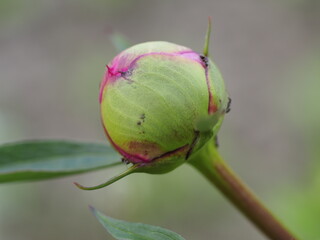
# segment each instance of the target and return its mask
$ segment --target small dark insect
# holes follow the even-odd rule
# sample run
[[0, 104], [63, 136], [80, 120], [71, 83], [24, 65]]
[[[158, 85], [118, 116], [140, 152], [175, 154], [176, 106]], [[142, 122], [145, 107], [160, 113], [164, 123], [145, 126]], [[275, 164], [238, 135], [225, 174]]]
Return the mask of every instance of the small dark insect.
[[138, 121], [137, 124], [138, 125], [140, 126], [142, 124], [141, 121]]
[[230, 97], [228, 97], [228, 102], [226, 110], [226, 113], [229, 113], [231, 109], [231, 103], [232, 101]]
[[127, 77], [131, 76], [132, 72], [132, 70], [128, 69], [130, 70], [124, 71], [118, 71], [118, 73], [120, 73], [122, 78], [123, 78], [128, 81], [130, 82], [128, 83], [132, 83], [133, 81], [133, 80]]
[[130, 164], [129, 160], [125, 158], [121, 158], [121, 161], [126, 164]]
[[208, 66], [208, 58], [206, 56], [202, 55], [200, 55], [200, 58], [205, 65], [207, 68]]
[[121, 77], [126, 77], [126, 72], [122, 71], [119, 71], [119, 72], [121, 75]]

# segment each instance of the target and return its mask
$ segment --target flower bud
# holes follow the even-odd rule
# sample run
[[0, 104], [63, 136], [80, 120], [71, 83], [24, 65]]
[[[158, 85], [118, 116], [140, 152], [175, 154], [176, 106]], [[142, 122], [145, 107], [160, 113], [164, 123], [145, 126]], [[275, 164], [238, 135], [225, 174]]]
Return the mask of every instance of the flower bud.
[[101, 117], [105, 132], [112, 146], [122, 155], [125, 162], [133, 164], [133, 168], [105, 184], [92, 188], [82, 188], [86, 189], [96, 189], [107, 185], [132, 172], [163, 173], [173, 170], [186, 161], [212, 138], [217, 132], [225, 114], [228, 110], [228, 98], [222, 77], [216, 66], [208, 57], [208, 45], [210, 32], [208, 29], [204, 54], [200, 54], [186, 47], [167, 42], [147, 42], [130, 47], [119, 54], [107, 65], [104, 77], [101, 83], [99, 100], [101, 105]]
[[200, 132], [196, 127], [197, 121], [208, 116], [214, 116], [216, 125], [226, 112], [228, 100], [222, 77], [213, 62], [205, 56], [199, 54], [186, 47], [167, 42], [146, 42], [132, 47], [122, 52], [111, 61], [107, 66], [100, 91], [101, 116], [107, 137], [116, 150], [122, 155], [127, 162], [138, 164], [149, 172], [160, 173], [169, 171], [180, 165], [207, 142], [217, 130], [213, 125], [211, 131]]

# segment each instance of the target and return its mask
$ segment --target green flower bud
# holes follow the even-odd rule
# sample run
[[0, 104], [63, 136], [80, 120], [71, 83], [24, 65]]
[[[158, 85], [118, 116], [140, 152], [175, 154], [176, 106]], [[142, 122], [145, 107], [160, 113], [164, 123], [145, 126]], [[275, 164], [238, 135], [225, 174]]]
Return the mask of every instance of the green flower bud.
[[228, 98], [222, 77], [218, 69], [212, 61], [207, 57], [209, 36], [210, 32], [208, 30], [206, 45], [203, 55], [183, 46], [167, 42], [147, 42], [136, 45], [125, 50], [118, 55], [107, 65], [104, 77], [100, 87], [101, 118], [107, 137], [114, 148], [122, 155], [125, 162], [134, 164], [134, 172], [164, 173], [174, 169], [186, 161], [212, 138], [217, 132], [225, 114], [228, 110]]

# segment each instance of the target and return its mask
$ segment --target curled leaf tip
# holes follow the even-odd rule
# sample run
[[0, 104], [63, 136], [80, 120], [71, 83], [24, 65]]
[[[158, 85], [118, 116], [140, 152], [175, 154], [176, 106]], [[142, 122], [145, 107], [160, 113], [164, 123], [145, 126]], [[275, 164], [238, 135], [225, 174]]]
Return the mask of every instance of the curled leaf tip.
[[208, 57], [209, 53], [209, 45], [210, 41], [211, 29], [211, 23], [212, 21], [210, 15], [208, 18], [208, 23], [206, 35], [205, 39], [205, 43], [203, 51], [203, 55], [207, 57]]
[[72, 183], [76, 186], [80, 189], [86, 190], [85, 189], [87, 188], [82, 185], [76, 182], [74, 182]]
[[79, 188], [83, 190], [95, 190], [100, 189], [112, 184], [113, 183], [134, 172], [138, 168], [135, 165], [131, 167], [127, 169], [127, 170], [120, 174], [116, 176], [101, 184], [95, 186], [89, 187], [84, 186], [76, 182], [73, 183]]
[[106, 182], [105, 183], [90, 187], [87, 187], [80, 184], [76, 182], [74, 183], [79, 189], [84, 190], [95, 190], [100, 189], [107, 186], [111, 184], [113, 182], [109, 183], [110, 181], [110, 180]]

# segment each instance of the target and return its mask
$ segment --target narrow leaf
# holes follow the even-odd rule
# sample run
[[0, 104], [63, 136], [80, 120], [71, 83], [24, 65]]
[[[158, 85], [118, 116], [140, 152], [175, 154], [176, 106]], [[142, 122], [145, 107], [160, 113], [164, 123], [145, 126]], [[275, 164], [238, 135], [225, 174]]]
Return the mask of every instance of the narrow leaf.
[[209, 55], [209, 47], [210, 43], [211, 27], [211, 17], [209, 17], [208, 20], [207, 33], [206, 31], [205, 43], [203, 53], [204, 56], [208, 57]]
[[0, 145], [0, 183], [6, 182], [39, 180], [59, 177], [113, 166], [117, 164], [121, 163], [119, 155], [109, 146], [103, 144], [91, 143], [83, 143], [67, 141], [25, 141], [27, 142], [22, 142]]
[[120, 220], [114, 219], [110, 217], [104, 215], [92, 207], [90, 207], [93, 213], [106, 230], [115, 238], [119, 240], [184, 240], [184, 238], [178, 234], [166, 229], [160, 227], [139, 223], [133, 223], [127, 222]]

